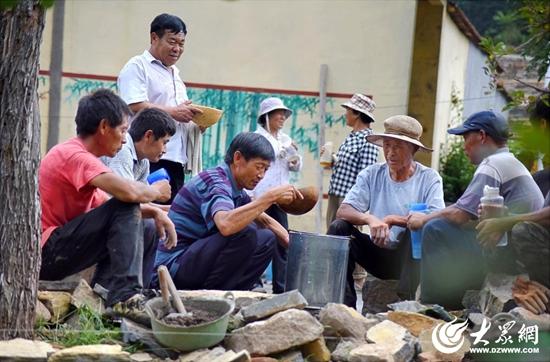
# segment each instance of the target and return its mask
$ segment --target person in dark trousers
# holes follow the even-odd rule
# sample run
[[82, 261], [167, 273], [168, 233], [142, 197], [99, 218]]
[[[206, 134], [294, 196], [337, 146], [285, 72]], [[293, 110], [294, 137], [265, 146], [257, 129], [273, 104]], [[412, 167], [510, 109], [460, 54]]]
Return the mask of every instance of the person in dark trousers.
[[[141, 182], [147, 184], [147, 179], [149, 175], [149, 163], [159, 161], [166, 151], [166, 145], [175, 132], [175, 121], [165, 112], [156, 108], [148, 108], [139, 112], [133, 120], [126, 136], [126, 141], [120, 151], [113, 157], [101, 157], [102, 162], [106, 164], [113, 172], [126, 179]], [[169, 207], [165, 205], [160, 205], [153, 203], [141, 204], [141, 211], [155, 216], [143, 219], [144, 239], [143, 287], [148, 288], [153, 273], [154, 259], [159, 239], [164, 239], [167, 235], [157, 235], [156, 228], [156, 222], [163, 222], [175, 235], [175, 229], [167, 214]], [[101, 281], [97, 282], [102, 285]]]
[[[75, 120], [77, 136], [52, 148], [43, 159], [39, 168], [39, 188], [42, 213], [42, 258], [40, 280], [58, 280], [87, 268], [97, 263], [96, 276], [102, 277], [109, 291], [106, 304], [113, 314], [125, 316], [141, 321], [146, 320], [143, 308], [144, 297], [141, 293], [142, 287], [143, 237], [141, 203], [169, 199], [170, 186], [166, 180], [149, 186], [140, 182], [127, 180], [115, 174], [99, 160], [100, 156], [114, 156], [123, 146], [128, 126], [128, 118], [130, 111], [122, 99], [109, 90], [99, 90], [80, 99]], [[175, 242], [175, 233], [169, 233], [165, 247], [172, 247]], [[159, 220], [157, 227], [161, 234], [165, 232], [163, 221]], [[143, 217], [153, 217], [144, 213]], [[107, 194], [113, 195], [109, 200]]]
[[[156, 266], [166, 265], [178, 289], [250, 290], [258, 280], [272, 258], [276, 240], [285, 247], [289, 246], [289, 236], [287, 230], [264, 212], [272, 205], [278, 202], [289, 202], [302, 196], [292, 185], [279, 185], [252, 201], [244, 189], [251, 190], [261, 181], [275, 156], [268, 140], [257, 133], [240, 133], [232, 141], [226, 153], [224, 161], [220, 166], [203, 171], [187, 183], [179, 192], [171, 206], [169, 216], [175, 224], [178, 237], [178, 242], [175, 248], [168, 250], [160, 244], [157, 252]], [[154, 281], [158, 283], [158, 274]]]
[[[356, 93], [351, 99], [341, 105], [345, 110], [346, 125], [353, 128], [341, 145], [340, 145], [336, 154], [331, 155], [332, 162], [329, 167], [332, 171], [328, 191], [328, 202], [326, 216], [326, 224], [327, 230], [336, 217], [336, 213], [346, 195], [354, 184], [360, 171], [377, 162], [379, 152], [378, 148], [374, 144], [367, 142], [366, 137], [372, 133], [371, 124], [375, 122], [374, 113], [376, 105], [374, 101], [364, 94]], [[361, 289], [367, 276], [365, 270], [357, 263], [354, 273], [356, 288]], [[324, 147], [321, 147], [321, 156], [325, 152]]]
[[130, 59], [120, 72], [117, 83], [121, 98], [128, 104], [132, 112], [136, 113], [142, 109], [154, 107], [166, 111], [176, 122], [176, 131], [167, 146], [167, 153], [157, 162], [150, 164], [151, 173], [163, 167], [169, 173], [172, 192], [171, 197], [165, 204], [170, 204], [179, 190], [184, 184], [184, 176], [186, 169], [200, 169], [200, 165], [192, 165], [191, 163], [201, 158], [193, 157], [193, 152], [200, 152], [200, 145], [193, 143], [196, 138], [200, 143], [201, 137], [193, 136], [200, 131], [198, 126], [191, 121], [194, 115], [203, 112], [192, 105], [188, 97], [185, 85], [179, 75], [179, 70], [175, 65], [182, 55], [187, 34], [187, 28], [182, 19], [177, 16], [169, 14], [160, 14], [154, 18], [150, 26], [150, 47], [141, 54]]
[[544, 201], [542, 194], [528, 170], [507, 148], [509, 129], [507, 120], [500, 114], [493, 111], [482, 111], [473, 114], [466, 119], [462, 125], [448, 130], [448, 133], [463, 136], [465, 153], [472, 163], [478, 166], [468, 187], [456, 203], [441, 210], [428, 214], [412, 213], [409, 217], [407, 225], [411, 230], [422, 230], [421, 291], [421, 301], [425, 303], [437, 303], [449, 309], [461, 309], [463, 296], [466, 290], [479, 289], [488, 270], [504, 273], [516, 273], [514, 252], [510, 245], [497, 246], [501, 236], [492, 235], [487, 239], [480, 242], [473, 227], [478, 219], [478, 210], [485, 186], [499, 188], [499, 193], [504, 199], [504, 205], [513, 213], [528, 213], [541, 209]]
[[[421, 143], [422, 126], [416, 119], [403, 115], [397, 115], [384, 120], [385, 133], [381, 134], [371, 134], [366, 136], [367, 141], [382, 147], [386, 162], [369, 166], [360, 172], [355, 183], [347, 194], [327, 232], [330, 235], [353, 236], [350, 242], [350, 247], [345, 298], [345, 304], [351, 307], [356, 307], [356, 295], [353, 274], [356, 262], [368, 272], [379, 279], [399, 279], [398, 294], [405, 299], [413, 299], [418, 283], [419, 274], [418, 261], [413, 260], [411, 255], [410, 232], [405, 228], [411, 203], [425, 203], [430, 210], [437, 210], [444, 207], [442, 181], [437, 171], [427, 167], [414, 160], [415, 153], [420, 149], [427, 152], [432, 151]], [[355, 226], [369, 226], [369, 234], [362, 233]]]

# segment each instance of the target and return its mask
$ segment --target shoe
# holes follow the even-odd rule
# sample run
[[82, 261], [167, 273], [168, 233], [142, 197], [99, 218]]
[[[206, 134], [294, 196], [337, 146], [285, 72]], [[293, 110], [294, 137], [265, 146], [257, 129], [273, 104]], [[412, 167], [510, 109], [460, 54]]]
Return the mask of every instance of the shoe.
[[142, 293], [145, 298], [145, 301], [147, 301], [156, 297], [160, 297], [161, 296], [159, 291], [155, 289], [142, 289]]
[[93, 288], [93, 292], [94, 292], [98, 295], [105, 301], [107, 300], [107, 295], [108, 297], [109, 290], [105, 288], [100, 284], [99, 283], [95, 283]]
[[151, 324], [150, 318], [145, 311], [145, 305], [146, 299], [144, 295], [138, 293], [124, 301], [119, 302], [110, 307], [106, 311], [106, 315], [111, 316], [109, 317], [127, 318], [133, 321], [144, 325], [150, 328]]
[[261, 281], [256, 283], [255, 283], [252, 289], [250, 290], [253, 292], [262, 293], [266, 294], [267, 292], [267, 291], [262, 284]]

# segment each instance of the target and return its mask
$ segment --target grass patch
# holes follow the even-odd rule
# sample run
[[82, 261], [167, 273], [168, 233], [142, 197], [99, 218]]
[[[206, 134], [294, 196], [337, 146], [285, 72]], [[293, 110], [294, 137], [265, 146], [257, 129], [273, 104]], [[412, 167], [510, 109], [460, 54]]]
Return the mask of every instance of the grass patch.
[[37, 327], [37, 334], [43, 339], [51, 343], [60, 345], [64, 347], [70, 347], [80, 345], [103, 344], [122, 344], [122, 337], [120, 328], [111, 321], [95, 311], [86, 306], [77, 309], [66, 318], [72, 323], [68, 324], [52, 324], [40, 323]]

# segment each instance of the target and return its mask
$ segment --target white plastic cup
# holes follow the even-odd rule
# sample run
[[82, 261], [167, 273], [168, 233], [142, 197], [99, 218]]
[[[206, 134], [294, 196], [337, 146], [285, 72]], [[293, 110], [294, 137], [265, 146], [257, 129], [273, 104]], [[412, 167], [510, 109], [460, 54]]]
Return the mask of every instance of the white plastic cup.
[[333, 148], [333, 142], [328, 142], [324, 143], [323, 149], [324, 147], [324, 151], [323, 153], [320, 157], [320, 165], [325, 168], [330, 167], [332, 166], [333, 158], [332, 160]]

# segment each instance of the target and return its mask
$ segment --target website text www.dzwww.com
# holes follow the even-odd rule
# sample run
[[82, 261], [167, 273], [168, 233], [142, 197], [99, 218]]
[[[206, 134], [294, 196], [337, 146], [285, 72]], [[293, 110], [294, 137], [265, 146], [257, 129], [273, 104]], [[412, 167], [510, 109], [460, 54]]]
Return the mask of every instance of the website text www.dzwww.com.
[[479, 353], [486, 354], [484, 353], [499, 354], [530, 354], [539, 353], [539, 347], [472, 347], [470, 350], [471, 353]]

